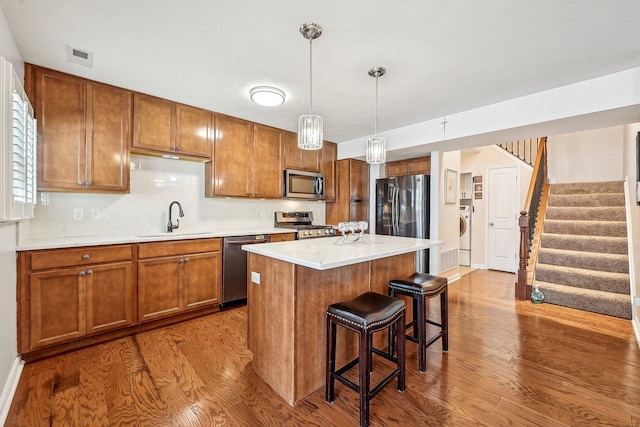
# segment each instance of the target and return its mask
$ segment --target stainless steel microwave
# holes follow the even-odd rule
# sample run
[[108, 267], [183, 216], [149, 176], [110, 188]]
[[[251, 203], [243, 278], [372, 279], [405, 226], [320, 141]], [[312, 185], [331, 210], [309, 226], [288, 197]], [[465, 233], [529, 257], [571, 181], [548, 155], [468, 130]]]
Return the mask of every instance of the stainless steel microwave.
[[325, 195], [324, 178], [324, 174], [316, 172], [312, 172], [287, 169], [285, 171], [284, 187], [284, 198], [295, 199], [316, 199], [314, 200], [324, 199]]

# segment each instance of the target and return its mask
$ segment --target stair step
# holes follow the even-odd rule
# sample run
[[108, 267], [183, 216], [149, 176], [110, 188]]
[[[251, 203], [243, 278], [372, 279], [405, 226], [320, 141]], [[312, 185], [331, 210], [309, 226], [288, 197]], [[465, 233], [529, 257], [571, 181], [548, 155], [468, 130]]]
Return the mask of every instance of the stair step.
[[609, 181], [607, 182], [592, 182], [570, 183], [566, 183], [552, 184], [550, 187], [550, 194], [586, 194], [609, 193], [624, 193], [624, 181]]
[[626, 319], [631, 319], [632, 313], [631, 299], [629, 294], [625, 295], [589, 289], [571, 287], [558, 284], [548, 283], [536, 280], [535, 282], [544, 295], [544, 302], [568, 307], [575, 308]]
[[582, 235], [559, 234], [543, 233], [541, 240], [541, 247], [546, 248], [560, 249], [576, 251], [595, 252], [628, 255], [628, 241], [627, 237], [618, 237]]
[[614, 293], [630, 295], [630, 279], [629, 274], [621, 273], [614, 273], [571, 267], [545, 264], [538, 262], [535, 272], [535, 280], [578, 288], [584, 288]]
[[598, 194], [550, 194], [548, 198], [548, 206], [573, 207], [621, 206], [625, 207], [625, 197], [624, 193], [600, 193]]
[[627, 226], [626, 221], [580, 221], [558, 220], [548, 218], [544, 220], [544, 233], [561, 234], [586, 235], [595, 236], [627, 237]]
[[627, 255], [574, 251], [561, 249], [541, 248], [538, 257], [538, 262], [543, 264], [560, 266], [573, 267], [582, 269], [629, 274], [629, 261]]
[[626, 221], [626, 210], [624, 206], [616, 207], [582, 207], [578, 208], [574, 207], [569, 207], [549, 206], [546, 211], [546, 218], [553, 220], [568, 220], [611, 221]]

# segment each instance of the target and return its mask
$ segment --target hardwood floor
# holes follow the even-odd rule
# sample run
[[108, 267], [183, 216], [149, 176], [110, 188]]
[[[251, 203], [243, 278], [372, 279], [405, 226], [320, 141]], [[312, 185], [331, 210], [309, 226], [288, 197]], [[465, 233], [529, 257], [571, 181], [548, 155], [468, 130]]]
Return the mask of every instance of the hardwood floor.
[[[514, 301], [514, 275], [478, 270], [449, 285], [450, 331], [449, 354], [442, 354], [439, 341], [429, 349], [426, 374], [418, 374], [415, 344], [407, 342], [407, 391], [399, 394], [393, 381], [372, 400], [371, 426], [603, 426], [640, 426], [640, 353], [629, 321], [546, 304]], [[6, 426], [105, 426], [109, 425], [164, 426], [358, 426], [357, 394], [336, 382], [336, 400], [330, 405], [324, 402], [324, 391], [319, 389], [294, 408], [286, 404], [252, 370], [246, 346], [246, 307], [241, 307], [25, 365], [7, 421]], [[383, 374], [387, 361], [374, 357], [374, 376]]]

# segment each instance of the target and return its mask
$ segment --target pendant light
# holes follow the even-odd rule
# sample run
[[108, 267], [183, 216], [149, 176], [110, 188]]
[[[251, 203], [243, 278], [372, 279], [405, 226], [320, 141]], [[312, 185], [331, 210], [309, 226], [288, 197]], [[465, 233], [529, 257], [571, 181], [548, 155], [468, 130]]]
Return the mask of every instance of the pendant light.
[[317, 38], [322, 34], [322, 28], [318, 25], [314, 23], [305, 23], [300, 27], [299, 31], [305, 38], [309, 40], [310, 54], [310, 84], [309, 107], [309, 114], [300, 115], [298, 126], [298, 147], [307, 150], [318, 150], [322, 148], [323, 140], [323, 120], [321, 116], [312, 114], [312, 41]]
[[375, 77], [376, 81], [375, 119], [374, 120], [374, 136], [367, 139], [366, 158], [367, 163], [372, 164], [378, 164], [385, 163], [386, 159], [386, 155], [385, 138], [377, 135], [378, 102], [378, 78], [386, 73], [386, 69], [383, 67], [375, 67], [370, 69], [368, 73], [371, 77]]

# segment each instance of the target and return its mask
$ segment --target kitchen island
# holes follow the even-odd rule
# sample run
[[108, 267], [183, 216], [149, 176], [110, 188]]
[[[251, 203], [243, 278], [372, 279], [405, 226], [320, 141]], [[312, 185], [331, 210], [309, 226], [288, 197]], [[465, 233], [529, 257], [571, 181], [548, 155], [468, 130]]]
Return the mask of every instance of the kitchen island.
[[[377, 235], [365, 235], [366, 239], [340, 245], [335, 244], [341, 237], [329, 237], [277, 243], [242, 246], [249, 253], [248, 270], [248, 348], [253, 356], [253, 367], [260, 376], [292, 406], [325, 384], [325, 315], [328, 305], [355, 297], [368, 290], [386, 294], [389, 279], [403, 277], [415, 272], [415, 251], [445, 244], [441, 241]], [[337, 364], [344, 363], [357, 355], [357, 340], [355, 334], [338, 327]], [[383, 346], [384, 337], [379, 333], [375, 345]]]

